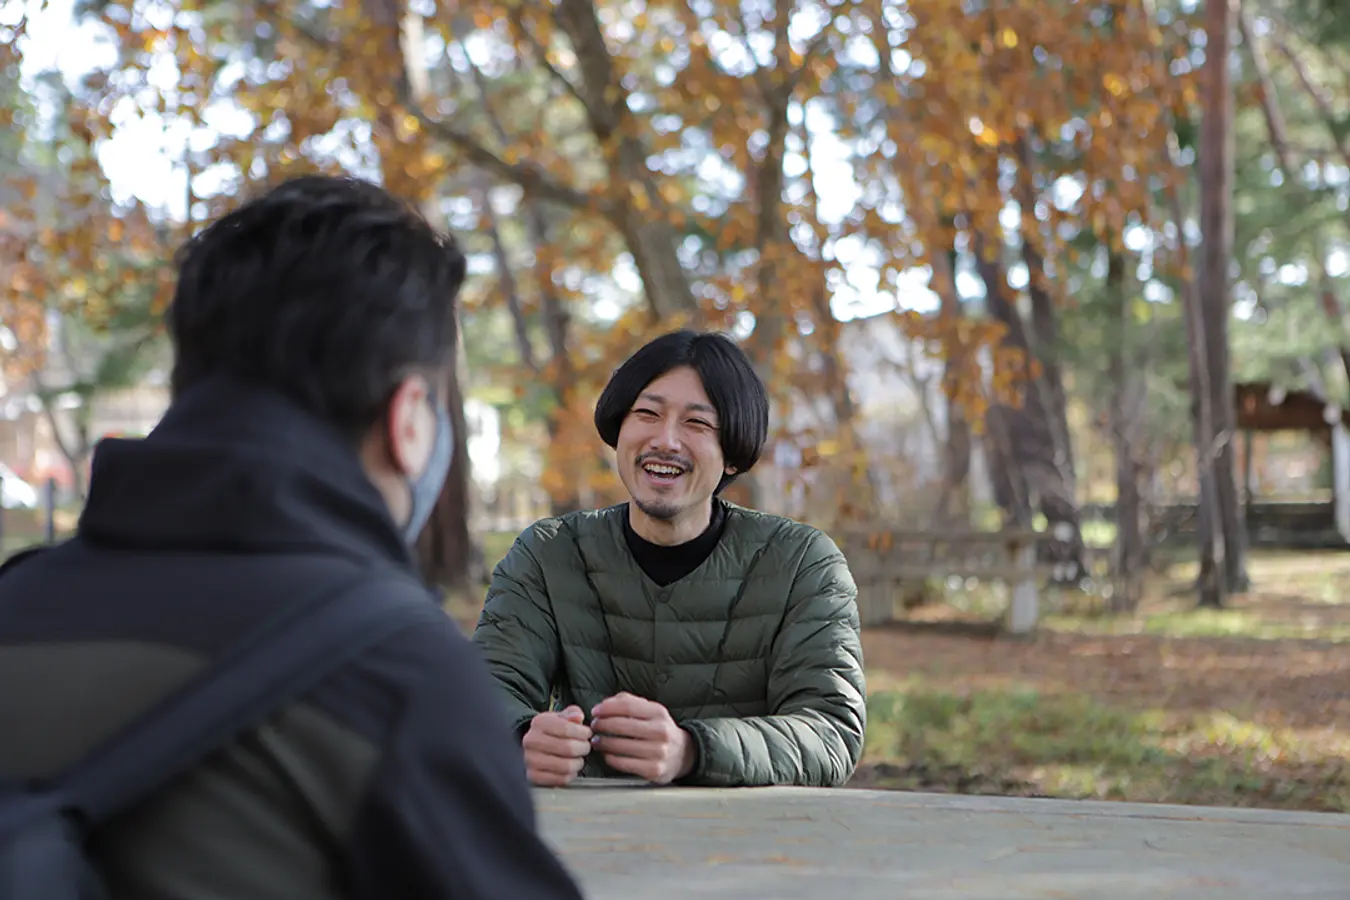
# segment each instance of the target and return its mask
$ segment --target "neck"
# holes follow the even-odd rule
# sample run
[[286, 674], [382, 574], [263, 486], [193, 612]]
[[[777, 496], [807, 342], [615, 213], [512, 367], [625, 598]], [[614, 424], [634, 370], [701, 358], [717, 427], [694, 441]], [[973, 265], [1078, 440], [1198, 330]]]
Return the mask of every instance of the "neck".
[[706, 504], [686, 511], [672, 519], [657, 519], [645, 513], [635, 503], [629, 502], [628, 507], [629, 522], [634, 532], [643, 539], [651, 543], [663, 546], [674, 546], [688, 542], [696, 538], [706, 530], [711, 522], [713, 501], [710, 499]]

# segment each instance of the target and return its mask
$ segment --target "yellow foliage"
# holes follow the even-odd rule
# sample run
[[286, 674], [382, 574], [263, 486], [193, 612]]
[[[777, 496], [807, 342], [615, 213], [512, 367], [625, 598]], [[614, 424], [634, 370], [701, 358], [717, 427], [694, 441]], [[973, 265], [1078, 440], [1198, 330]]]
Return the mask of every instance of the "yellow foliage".
[[[231, 88], [230, 100], [257, 118], [251, 133], [221, 140], [193, 162], [232, 166], [241, 185], [298, 171], [336, 170], [355, 157], [373, 158], [387, 186], [433, 210], [437, 199], [514, 183], [526, 200], [499, 223], [533, 329], [547, 298], [567, 310], [571, 344], [566, 366], [553, 359], [540, 371], [558, 399], [546, 479], [553, 495], [612, 482], [588, 427], [576, 431], [615, 360], [680, 322], [730, 328], [745, 311], [755, 314], [758, 332], [748, 343], [763, 371], [781, 374], [775, 392], [833, 397], [836, 391], [805, 362], [836, 350], [839, 328], [829, 311], [832, 242], [851, 234], [868, 242], [889, 288], [904, 271], [943, 259], [958, 239], [980, 234], [991, 260], [998, 249], [1002, 209], [1046, 179], [1039, 144], [1072, 133], [1075, 173], [1087, 185], [1110, 185], [1104, 193], [1087, 190], [1073, 210], [1037, 213], [1035, 190], [1023, 213], [1020, 236], [1047, 262], [1061, 258], [1064, 226], [1090, 229], [1104, 240], [1117, 240], [1127, 220], [1154, 220], [1153, 198], [1142, 172], [1162, 172], [1170, 113], [1195, 104], [1194, 78], [1168, 74], [1169, 41], [1140, 0], [1116, 2], [1110, 30], [1093, 23], [1100, 5], [1024, 0], [1001, 0], [976, 13], [951, 0], [908, 0], [903, 9], [912, 26], [900, 29], [895, 5], [869, 0], [833, 1], [823, 34], [766, 52], [745, 50], [745, 26], [772, 42], [773, 27], [739, 2], [714, 2], [702, 19], [685, 3], [595, 3], [605, 54], [574, 43], [560, 5], [461, 0], [419, 23], [448, 48], [444, 59], [404, 58], [409, 21], [384, 12], [407, 6], [267, 0], [188, 19], [157, 15], [152, 28], [134, 0], [111, 0], [97, 9], [126, 52], [118, 76], [94, 82], [87, 112], [71, 125], [91, 142], [110, 132], [110, 113], [125, 99], [143, 100], [155, 51], [172, 54], [182, 75], [171, 113], [198, 122], [218, 90], [221, 52], [266, 25], [276, 40], [258, 42], [259, 67]], [[1001, 325], [959, 317], [948, 303], [940, 315], [898, 314], [903, 328], [949, 364], [943, 387], [977, 429], [989, 404], [1013, 400], [1038, 364], [1007, 344]], [[590, 295], [575, 273], [607, 272], [625, 251], [654, 286], [689, 234], [703, 234], [708, 255], [685, 302], [633, 304], [609, 328], [589, 316]], [[800, 123], [803, 103], [829, 90], [839, 142], [859, 149], [849, 162], [866, 190], [843, 223], [822, 222], [814, 172], [816, 150]], [[60, 230], [46, 223], [36, 242], [45, 253], [97, 271], [110, 246], [162, 252], [153, 232], [100, 213]], [[53, 279], [40, 265], [10, 267], [4, 302], [94, 289]], [[872, 41], [879, 63], [867, 93], [838, 79], [840, 47], [854, 39]], [[656, 260], [634, 242], [633, 223], [668, 228], [670, 257]], [[819, 442], [816, 456], [856, 465], [855, 441], [845, 433]], [[494, 280], [466, 291], [466, 306], [479, 309], [505, 303]], [[719, 163], [680, 161], [691, 142], [705, 142]], [[950, 295], [955, 287], [934, 265], [933, 289]], [[168, 0], [164, 13], [196, 9], [188, 0]], [[763, 167], [787, 157], [792, 161], [770, 179]], [[978, 362], [981, 347], [995, 347], [987, 373]], [[1055, 294], [1059, 286], [1033, 273], [1037, 287]], [[546, 234], [539, 238], [533, 213], [541, 211]], [[787, 130], [773, 120], [789, 108]], [[31, 203], [33, 185], [18, 185]]]

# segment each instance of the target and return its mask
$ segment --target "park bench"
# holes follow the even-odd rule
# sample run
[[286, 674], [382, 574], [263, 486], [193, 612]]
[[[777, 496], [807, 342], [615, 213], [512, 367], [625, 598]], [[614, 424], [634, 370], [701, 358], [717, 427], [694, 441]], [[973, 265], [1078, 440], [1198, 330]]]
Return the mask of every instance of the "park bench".
[[895, 610], [906, 588], [933, 578], [954, 578], [1000, 581], [1010, 586], [1011, 597], [1004, 625], [1008, 634], [1025, 635], [1035, 630], [1039, 612], [1037, 542], [1042, 537], [1035, 532], [1007, 530], [991, 532], [914, 530], [856, 530], [841, 531], [836, 537], [858, 587], [859, 614], [865, 628], [895, 621]]

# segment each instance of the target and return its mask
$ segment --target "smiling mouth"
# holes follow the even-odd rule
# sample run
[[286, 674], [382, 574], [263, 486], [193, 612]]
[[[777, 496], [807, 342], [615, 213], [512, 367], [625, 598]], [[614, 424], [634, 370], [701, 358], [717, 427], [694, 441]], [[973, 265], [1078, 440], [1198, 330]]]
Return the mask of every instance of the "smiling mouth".
[[671, 484], [677, 481], [686, 471], [681, 466], [672, 463], [649, 461], [641, 465], [642, 471], [651, 479], [659, 484]]

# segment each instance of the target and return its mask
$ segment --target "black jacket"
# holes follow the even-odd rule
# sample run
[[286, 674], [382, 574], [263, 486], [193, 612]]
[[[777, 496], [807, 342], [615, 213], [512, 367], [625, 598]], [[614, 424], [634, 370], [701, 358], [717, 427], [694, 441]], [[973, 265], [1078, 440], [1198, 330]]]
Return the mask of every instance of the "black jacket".
[[[74, 540], [10, 561], [0, 579], [0, 778], [41, 778], [57, 773], [196, 673], [277, 608], [380, 570], [410, 570], [411, 559], [379, 494], [366, 477], [357, 456], [336, 433], [276, 395], [224, 378], [198, 387], [175, 403], [156, 430], [144, 440], [105, 440], [95, 454], [90, 495]], [[223, 750], [93, 837], [92, 846], [114, 897], [142, 900], [306, 900], [310, 898], [478, 898], [574, 900], [581, 896], [573, 880], [538, 836], [520, 748], [510, 733], [496, 690], [475, 650], [447, 617], [443, 624], [410, 629], [374, 647], [257, 731]]]

